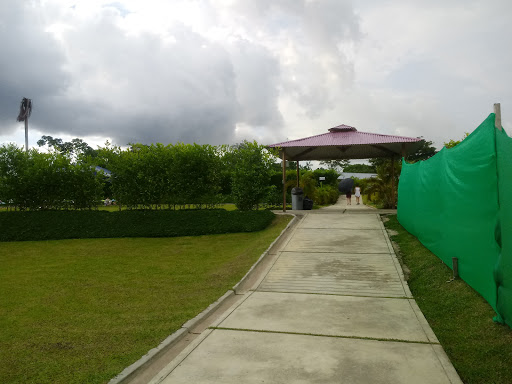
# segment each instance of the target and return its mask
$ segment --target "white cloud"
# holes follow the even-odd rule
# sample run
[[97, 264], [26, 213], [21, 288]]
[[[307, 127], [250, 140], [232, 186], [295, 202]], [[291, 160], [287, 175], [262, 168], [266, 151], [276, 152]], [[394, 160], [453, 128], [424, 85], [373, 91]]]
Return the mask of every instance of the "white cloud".
[[439, 145], [476, 127], [491, 111], [493, 102], [501, 101], [505, 128], [511, 122], [507, 110], [512, 107], [510, 55], [505, 44], [511, 38], [507, 21], [512, 8], [507, 1], [497, 0], [490, 4], [475, 0], [434, 0], [430, 2], [403, 0], [356, 2], [348, 0], [262, 0], [256, 1], [216, 0], [176, 1], [102, 0], [77, 1], [75, 5], [63, 0], [0, 3], [0, 37], [4, 55], [0, 62], [0, 138], [19, 140], [21, 125], [14, 122], [21, 97], [31, 97], [35, 104], [31, 122], [35, 133], [97, 139], [108, 136], [121, 145], [129, 142], [171, 142], [232, 143], [248, 138], [267, 143], [322, 133], [329, 127], [345, 123], [364, 131], [425, 137]]

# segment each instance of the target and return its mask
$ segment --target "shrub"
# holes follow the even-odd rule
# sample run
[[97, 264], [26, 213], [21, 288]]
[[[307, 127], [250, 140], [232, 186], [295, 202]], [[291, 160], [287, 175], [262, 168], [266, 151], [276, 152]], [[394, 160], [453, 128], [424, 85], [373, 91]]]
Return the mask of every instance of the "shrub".
[[20, 210], [33, 209], [37, 210], [70, 208], [81, 209], [90, 208], [96, 205], [101, 198], [103, 187], [103, 178], [96, 173], [93, 165], [89, 158], [82, 158], [76, 163], [72, 162], [70, 157], [57, 152], [41, 153], [34, 149], [27, 152], [13, 144], [6, 146], [0, 146], [0, 196], [12, 206]]
[[[245, 142], [231, 147], [177, 143], [165, 146], [161, 144], [149, 145], [133, 144], [126, 150], [108, 144], [97, 151], [98, 156], [93, 159], [59, 152], [41, 153], [34, 149], [27, 153], [14, 145], [0, 146], [0, 197], [16, 210], [79, 209], [90, 209], [98, 205], [102, 198], [114, 198], [122, 206], [132, 209], [161, 209], [166, 206], [189, 206], [212, 208], [229, 197], [240, 210], [256, 209], [272, 195], [271, 170], [275, 164], [272, 152], [255, 142]], [[111, 171], [108, 178], [101, 172], [95, 172], [95, 165]], [[290, 180], [295, 179], [294, 172], [288, 174]]]
[[[304, 190], [304, 195], [313, 200], [315, 204], [322, 205], [335, 204], [339, 196], [337, 181], [338, 174], [332, 170], [319, 170], [313, 171], [301, 170], [299, 185]], [[274, 172], [271, 179], [273, 191], [267, 201], [272, 201], [272, 206], [278, 207], [282, 205], [282, 173]], [[287, 201], [291, 202], [291, 189], [296, 186], [296, 171], [291, 170], [287, 170], [286, 175]], [[322, 175], [326, 175], [326, 180], [320, 185], [318, 178]]]
[[314, 203], [320, 205], [335, 204], [339, 197], [339, 192], [337, 188], [330, 185], [319, 187], [316, 190]]
[[98, 160], [112, 172], [112, 185], [113, 197], [121, 203], [132, 209], [141, 205], [146, 208], [152, 209], [164, 205], [176, 205], [193, 204], [199, 206], [203, 204], [213, 206], [219, 199], [221, 176], [221, 161], [217, 146], [190, 144], [176, 143], [178, 144], [165, 146], [161, 144], [152, 145], [134, 144], [127, 150], [122, 150], [118, 147], [105, 147], [100, 150]]
[[271, 171], [274, 160], [273, 156], [265, 147], [254, 142], [249, 142], [245, 141], [237, 146], [233, 146], [231, 152], [228, 156], [228, 163], [232, 168], [232, 195], [237, 208], [241, 210], [250, 210], [255, 208], [265, 200], [271, 190], [270, 185]]
[[315, 194], [317, 181], [313, 172], [311, 171], [307, 171], [302, 174], [300, 180], [300, 185], [304, 192], [304, 195], [307, 196], [313, 200], [315, 199]]
[[270, 211], [228, 211], [220, 210], [180, 210], [176, 211], [166, 210], [148, 210], [142, 211], [138, 210], [110, 212], [104, 211], [47, 211], [5, 212], [0, 214], [0, 241], [13, 241], [52, 240], [78, 238], [107, 238], [130, 237], [170, 237], [258, 231], [268, 227], [275, 215]]
[[[339, 175], [335, 170], [331, 169], [324, 169], [320, 168], [313, 171], [314, 176], [316, 179], [318, 183], [317, 184], [318, 186], [323, 185], [328, 185], [337, 186], [338, 182], [337, 177], [338, 179]], [[320, 184], [319, 177], [325, 177], [325, 181], [321, 182]]]

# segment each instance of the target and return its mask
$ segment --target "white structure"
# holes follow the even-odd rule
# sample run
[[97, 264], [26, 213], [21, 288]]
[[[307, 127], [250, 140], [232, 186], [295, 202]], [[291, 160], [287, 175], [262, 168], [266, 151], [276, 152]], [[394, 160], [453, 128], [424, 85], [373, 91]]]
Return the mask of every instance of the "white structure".
[[338, 180], [354, 177], [360, 179], [366, 179], [374, 177], [378, 176], [377, 175], [376, 173], [356, 173], [346, 172], [342, 172], [340, 176], [339, 175]]

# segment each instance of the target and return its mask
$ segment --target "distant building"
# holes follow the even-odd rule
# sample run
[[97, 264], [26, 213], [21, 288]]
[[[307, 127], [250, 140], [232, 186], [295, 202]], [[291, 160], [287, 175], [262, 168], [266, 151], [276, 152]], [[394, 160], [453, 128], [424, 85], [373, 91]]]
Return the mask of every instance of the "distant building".
[[338, 178], [339, 180], [354, 177], [360, 179], [368, 179], [374, 177], [378, 176], [377, 175], [376, 173], [356, 173], [346, 172], [342, 172], [340, 176]]
[[107, 169], [103, 168], [99, 166], [97, 166], [96, 165], [95, 170], [98, 174], [98, 172], [102, 172], [104, 173], [106, 177], [111, 177], [111, 171]]

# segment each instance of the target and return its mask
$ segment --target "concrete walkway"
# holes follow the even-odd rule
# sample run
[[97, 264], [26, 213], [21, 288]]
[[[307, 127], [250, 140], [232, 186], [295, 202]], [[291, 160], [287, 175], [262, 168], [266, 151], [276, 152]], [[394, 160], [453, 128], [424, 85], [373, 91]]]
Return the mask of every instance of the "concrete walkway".
[[223, 315], [187, 347], [153, 379], [151, 383], [357, 383], [461, 383], [460, 379], [412, 297], [379, 216], [376, 211], [362, 205], [346, 206], [345, 198], [341, 198], [335, 206], [306, 213], [288, 240], [279, 251], [277, 259], [270, 269], [251, 290], [245, 293], [243, 299]]

